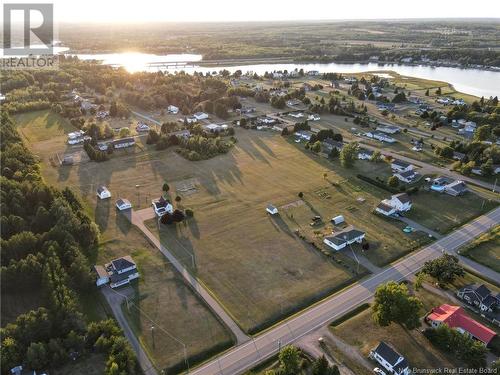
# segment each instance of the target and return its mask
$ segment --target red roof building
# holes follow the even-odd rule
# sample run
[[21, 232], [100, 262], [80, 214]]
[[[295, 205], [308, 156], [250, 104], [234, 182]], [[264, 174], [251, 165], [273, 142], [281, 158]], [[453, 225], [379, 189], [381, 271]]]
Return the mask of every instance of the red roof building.
[[427, 321], [435, 328], [444, 323], [449, 327], [457, 330], [462, 333], [466, 333], [472, 337], [482, 342], [487, 346], [497, 333], [466, 315], [462, 307], [445, 304], [434, 308], [426, 318]]

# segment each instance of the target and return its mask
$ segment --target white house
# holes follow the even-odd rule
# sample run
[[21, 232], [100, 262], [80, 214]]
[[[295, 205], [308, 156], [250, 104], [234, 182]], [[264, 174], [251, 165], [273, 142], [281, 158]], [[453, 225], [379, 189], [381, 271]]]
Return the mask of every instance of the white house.
[[400, 132], [401, 130], [401, 128], [397, 126], [393, 125], [381, 124], [376, 128], [377, 131], [382, 132], [388, 134], [395, 134]]
[[268, 204], [266, 208], [266, 210], [269, 214], [274, 215], [278, 214], [278, 210], [274, 205], [270, 204]]
[[139, 121], [136, 127], [136, 131], [139, 132], [149, 132], [150, 128], [147, 124], [140, 122]]
[[413, 170], [413, 165], [409, 163], [396, 159], [394, 159], [391, 163], [391, 168], [393, 171], [400, 172], [405, 172]]
[[407, 183], [411, 183], [416, 180], [419, 175], [414, 171], [412, 170], [408, 170], [410, 171], [400, 172], [394, 172], [393, 176], [394, 176], [400, 180], [401, 181]]
[[308, 121], [319, 121], [321, 119], [319, 115], [317, 114], [312, 114], [308, 116]]
[[300, 131], [293, 133], [299, 138], [301, 138], [307, 141], [309, 141], [311, 138], [313, 134], [313, 132], [306, 130], [302, 130], [304, 131]]
[[409, 375], [411, 372], [407, 360], [388, 345], [385, 342], [381, 341], [377, 347], [370, 352], [370, 357], [379, 363], [383, 367], [391, 374], [398, 375]]
[[358, 159], [361, 160], [370, 160], [374, 153], [373, 151], [362, 148], [361, 147], [358, 151]]
[[389, 204], [389, 200], [384, 200], [380, 202], [375, 209], [375, 211], [385, 216], [390, 216], [396, 213], [397, 211], [396, 209]]
[[392, 195], [390, 201], [390, 205], [400, 212], [405, 212], [410, 210], [412, 206], [412, 203], [410, 197], [405, 193], [400, 193], [398, 194]]
[[168, 213], [172, 214], [173, 212], [173, 205], [167, 200], [162, 196], [158, 199], [152, 201], [152, 205], [156, 215], [160, 217]]
[[116, 149], [125, 148], [130, 147], [135, 145], [135, 139], [132, 137], [125, 137], [127, 138], [123, 138], [115, 140], [112, 141], [113, 147]]
[[109, 281], [109, 275], [108, 273], [103, 266], [98, 265], [94, 265], [94, 270], [97, 276], [96, 280], [96, 284], [97, 286], [101, 286], [107, 284]]
[[177, 114], [179, 112], [179, 108], [173, 105], [169, 105], [167, 108], [167, 112], [173, 114]]
[[136, 264], [130, 256], [124, 256], [124, 257], [116, 259], [105, 265], [106, 270], [109, 275], [109, 280], [111, 288], [115, 288], [124, 285], [129, 284], [133, 280], [139, 278], [139, 273]]
[[397, 140], [383, 133], [379, 132], [369, 132], [365, 134], [368, 138], [371, 138], [376, 139], [382, 142], [391, 143], [395, 143], [396, 141]]
[[381, 201], [379, 205], [375, 209], [375, 211], [382, 214], [386, 216], [390, 216], [398, 212], [405, 212], [411, 210], [412, 204], [410, 197], [405, 193], [399, 193], [401, 194], [392, 195], [390, 199], [385, 199]]
[[198, 121], [206, 119], [208, 119], [209, 115], [203, 112], [198, 112], [194, 114], [193, 117]]
[[116, 208], [117, 206], [118, 210], [122, 211], [133, 208], [131, 202], [126, 199], [122, 198], [119, 198], [116, 202]]
[[365, 236], [365, 232], [360, 231], [356, 229], [350, 229], [338, 233], [334, 235], [325, 237], [323, 241], [325, 244], [337, 251], [338, 251], [353, 243], [358, 242], [356, 243], [361, 243]]
[[99, 186], [97, 189], [97, 196], [101, 199], [106, 199], [111, 197], [111, 194], [109, 190], [104, 186]]

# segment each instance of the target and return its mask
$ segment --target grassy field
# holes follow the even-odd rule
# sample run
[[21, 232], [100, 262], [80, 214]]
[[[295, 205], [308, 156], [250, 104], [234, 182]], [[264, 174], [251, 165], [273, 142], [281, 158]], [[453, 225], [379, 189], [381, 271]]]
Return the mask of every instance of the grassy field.
[[[371, 309], [363, 312], [336, 327], [331, 327], [332, 332], [340, 337], [348, 343], [358, 348], [362, 355], [367, 356], [371, 350], [381, 341], [391, 344], [394, 348], [408, 360], [411, 368], [415, 367], [422, 368], [429, 368], [446, 367], [453, 368], [460, 364], [448, 358], [431, 345], [419, 330], [409, 331], [396, 324], [392, 324], [387, 327], [381, 327], [375, 324], [371, 316]], [[449, 302], [446, 298], [432, 293], [424, 289], [421, 289], [414, 294], [422, 301], [424, 306], [421, 311], [422, 317], [434, 306]], [[358, 333], [363, 331], [363, 336]]]
[[471, 192], [468, 193], [463, 196], [454, 197], [447, 194], [441, 194], [431, 191], [426, 191], [420, 190], [418, 194], [412, 195], [413, 206], [406, 216], [429, 228], [438, 232], [444, 234], [466, 222], [494, 208], [498, 205], [495, 201], [486, 200], [479, 196]]
[[[186, 345], [191, 364], [214, 351], [218, 351], [232, 343], [232, 338], [226, 329], [175, 272], [172, 266], [164, 261], [164, 257], [148, 243], [144, 236], [122, 216], [117, 215], [114, 203], [116, 197], [120, 196], [119, 187], [125, 185], [120, 176], [113, 180], [113, 173], [126, 174], [130, 165], [122, 165], [123, 159], [138, 159], [144, 155], [140, 141], [134, 152], [123, 153], [108, 163], [83, 163], [70, 167], [55, 168], [48, 162], [55, 152], [64, 153], [68, 149], [75, 150], [79, 147], [67, 147], [64, 133], [46, 140], [40, 135], [45, 127], [41, 126], [33, 131], [38, 142], [29, 142], [30, 146], [42, 160], [42, 172], [48, 183], [60, 187], [69, 186], [83, 197], [88, 211], [99, 226], [102, 232], [100, 250], [94, 256], [90, 263], [102, 264], [120, 256], [131, 254], [137, 262], [141, 275], [139, 283], [135, 285], [131, 293], [141, 310], [131, 310], [128, 317], [140, 340], [158, 368], [169, 368], [184, 360], [182, 348], [169, 334], [181, 341]], [[100, 293], [96, 291], [80, 298], [82, 309], [88, 320], [96, 320], [106, 317], [109, 310]], [[2, 316], [5, 311], [6, 319], [15, 317], [18, 313], [40, 305], [35, 298], [21, 296], [26, 303], [9, 306], [2, 304]], [[106, 201], [97, 201], [95, 190], [98, 184], [109, 185], [114, 197]], [[152, 347], [150, 328], [153, 320], [156, 328], [155, 335], [155, 348]], [[139, 166], [134, 177], [138, 183], [142, 181], [141, 177], [142, 171]], [[135, 195], [128, 190], [123, 196], [129, 197], [136, 205]], [[146, 205], [146, 196], [142, 195], [139, 199]], [[21, 128], [26, 128], [26, 123], [20, 123]], [[132, 192], [137, 192], [134, 181]], [[44, 121], [32, 118], [34, 122]]]
[[52, 138], [64, 135], [77, 129], [70, 124], [68, 120], [55, 113], [50, 110], [40, 110], [42, 111], [37, 111], [25, 113], [14, 116], [14, 119], [18, 125], [17, 129], [30, 143], [48, 140]]
[[[363, 186], [361, 181], [352, 176], [357, 171], [347, 171], [339, 166], [325, 163], [324, 159], [306, 156], [279, 136], [264, 132], [239, 130], [237, 134], [239, 141], [234, 152], [230, 155], [191, 165], [196, 168], [196, 174], [189, 177], [198, 181], [197, 193], [183, 197], [183, 205], [195, 209], [195, 218], [186, 225], [161, 228], [161, 238], [164, 244], [191, 269], [191, 254], [196, 262], [195, 273], [219, 298], [245, 329], [252, 331], [259, 326], [276, 320], [349, 282], [355, 275], [353, 262], [341, 252], [335, 255], [342, 263], [331, 262], [319, 252], [294, 234], [297, 228], [309, 229], [310, 217], [320, 213], [326, 221], [338, 214], [344, 214], [348, 223], [366, 231], [371, 247], [368, 257], [378, 264], [386, 263], [416, 245], [417, 234], [408, 236], [401, 233], [402, 224], [385, 220], [371, 213], [374, 206], [384, 196], [383, 192]], [[280, 216], [270, 218], [265, 211], [266, 203], [273, 203], [281, 210]], [[154, 233], [159, 232], [155, 220], [147, 223]], [[373, 170], [375, 167], [360, 163], [360, 169]], [[304, 200], [297, 198], [298, 192], [304, 192]], [[331, 195], [329, 199], [321, 198], [322, 192]], [[376, 168], [387, 169], [387, 164], [379, 164]], [[333, 181], [341, 182], [339, 186], [332, 186]], [[172, 168], [174, 155], [168, 165]], [[363, 197], [364, 203], [356, 200]], [[354, 245], [355, 251], [361, 251]], [[322, 174], [327, 173], [327, 180]]]
[[477, 262], [489, 267], [498, 272], [500, 272], [500, 227], [496, 226], [491, 232], [484, 234], [474, 241], [463, 250], [460, 253], [470, 258]]

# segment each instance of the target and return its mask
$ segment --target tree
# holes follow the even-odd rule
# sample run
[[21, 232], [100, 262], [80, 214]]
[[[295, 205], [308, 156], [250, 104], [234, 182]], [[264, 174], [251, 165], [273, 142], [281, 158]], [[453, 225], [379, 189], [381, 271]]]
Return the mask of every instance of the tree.
[[125, 127], [120, 129], [119, 136], [120, 138], [124, 138], [130, 135], [130, 129]]
[[487, 140], [490, 137], [491, 133], [491, 127], [488, 125], [482, 125], [484, 126], [480, 126], [475, 130], [473, 139], [475, 142], [479, 142]]
[[319, 153], [321, 150], [321, 143], [318, 139], [318, 141], [314, 142], [311, 147], [311, 151], [316, 152], [314, 153]]
[[176, 202], [179, 202], [183, 199], [179, 196], [176, 196], [175, 199]]
[[444, 255], [436, 259], [425, 262], [422, 272], [430, 276], [435, 279], [441, 284], [447, 284], [451, 283], [458, 277], [463, 277], [465, 274], [464, 268], [460, 265], [457, 257], [449, 254], [444, 254]]
[[382, 160], [382, 156], [380, 150], [379, 152], [378, 150], [374, 152], [370, 158], [370, 161], [375, 162], [380, 162]]
[[349, 168], [353, 166], [355, 161], [357, 160], [358, 151], [359, 147], [357, 142], [352, 142], [347, 144], [345, 144], [340, 153], [340, 160], [343, 167]]
[[333, 147], [332, 150], [329, 155], [329, 158], [334, 159], [335, 159], [339, 157], [340, 153], [336, 147]]
[[372, 308], [372, 315], [375, 322], [381, 326], [387, 326], [394, 322], [402, 325], [409, 329], [417, 328], [420, 324], [419, 315], [419, 311], [423, 304], [415, 297], [409, 296], [407, 287], [403, 284], [399, 284], [393, 281], [389, 282], [380, 286], [376, 289], [375, 296], [375, 301]]
[[429, 90], [428, 88], [425, 92], [425, 96], [429, 96]]
[[299, 363], [300, 355], [299, 351], [296, 347], [292, 346], [285, 346], [280, 352], [279, 354], [280, 370], [283, 375], [294, 375], [298, 374], [299, 370]]
[[338, 368], [336, 365], [332, 366], [330, 366], [328, 361], [324, 355], [322, 355], [322, 356], [315, 360], [312, 365], [312, 375], [339, 375], [340, 373]]
[[176, 222], [182, 222], [185, 218], [185, 214], [180, 210], [177, 209], [173, 212], [172, 217], [173, 221]]
[[110, 103], [110, 108], [109, 112], [111, 117], [116, 117], [117, 115], [118, 110], [117, 109], [117, 105], [115, 101], [114, 101]]
[[167, 182], [164, 182], [163, 186], [162, 187], [162, 191], [164, 191], [165, 193], [169, 193], [167, 192], [171, 189], [170, 188]]
[[439, 88], [435, 91], [436, 95], [441, 95], [442, 91], [441, 92], [441, 87], [437, 87]]
[[46, 348], [44, 344], [40, 342], [33, 342], [28, 348], [26, 355], [26, 359], [28, 366], [32, 369], [38, 370], [44, 368], [48, 365], [49, 361]]
[[298, 197], [302, 199], [304, 195], [303, 192], [299, 192], [298, 195]]
[[395, 176], [390, 176], [387, 181], [387, 185], [394, 188], [397, 188], [399, 184], [399, 181], [397, 177]]

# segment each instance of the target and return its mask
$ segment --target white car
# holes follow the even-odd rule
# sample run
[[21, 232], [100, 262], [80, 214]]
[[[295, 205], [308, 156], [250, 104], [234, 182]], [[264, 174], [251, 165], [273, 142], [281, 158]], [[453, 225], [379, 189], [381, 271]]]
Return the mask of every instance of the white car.
[[300, 139], [296, 139], [295, 142], [296, 143], [300, 143], [301, 142]]
[[375, 374], [382, 375], [386, 375], [386, 373], [379, 368], [377, 367], [373, 369], [373, 371]]

